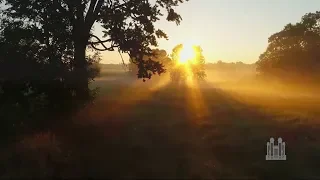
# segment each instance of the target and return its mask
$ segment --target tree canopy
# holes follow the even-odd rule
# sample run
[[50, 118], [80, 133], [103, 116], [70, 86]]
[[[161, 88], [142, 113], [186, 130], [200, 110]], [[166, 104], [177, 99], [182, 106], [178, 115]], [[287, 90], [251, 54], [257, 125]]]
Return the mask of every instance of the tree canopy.
[[[67, 49], [61, 46], [66, 46], [72, 51], [74, 71], [75, 73], [74, 85], [77, 93], [82, 96], [86, 96], [88, 90], [88, 86], [86, 53], [86, 49], [89, 44], [94, 50], [104, 50], [113, 51], [117, 49], [122, 52], [129, 53], [130, 56], [137, 59], [136, 63], [139, 68], [138, 78], [149, 78], [155, 73], [161, 74], [163, 71], [163, 67], [160, 63], [152, 61], [142, 61], [142, 56], [151, 52], [150, 46], [157, 46], [157, 38], [169, 38], [162, 30], [155, 28], [154, 23], [159, 20], [164, 15], [163, 10], [167, 12], [167, 20], [176, 22], [176, 25], [180, 23], [182, 19], [180, 15], [174, 11], [174, 7], [185, 1], [183, 0], [157, 0], [152, 3], [148, 0], [54, 0], [50, 1], [44, 0], [35, 1], [13, 0], [3, 0], [8, 7], [2, 12], [5, 17], [6, 24], [19, 22], [21, 26], [37, 29], [37, 33], [47, 37], [47, 43], [52, 44], [59, 40], [60, 45], [52, 49], [61, 51]], [[103, 30], [105, 40], [100, 40], [96, 35], [92, 34], [92, 28], [95, 23], [101, 23]], [[104, 48], [98, 48], [99, 43]], [[40, 40], [41, 45], [46, 43]]]
[[319, 79], [320, 57], [320, 12], [318, 11], [314, 13], [309, 13], [303, 16], [300, 22], [293, 24], [289, 24], [284, 27], [284, 29], [270, 36], [268, 42], [269, 44], [265, 52], [261, 54], [257, 63], [257, 68], [258, 72], [264, 75], [268, 76], [272, 76], [278, 78], [296, 80], [299, 78], [306, 79], [307, 77]]
[[[162, 16], [166, 16], [166, 20], [179, 24], [183, 18], [173, 9], [186, 0], [55, 0], [39, 0], [35, 1], [17, 0], [0, 0], [4, 5], [1, 10], [0, 43], [0, 97], [3, 103], [15, 108], [26, 111], [25, 113], [45, 112], [43, 108], [53, 112], [67, 111], [67, 107], [82, 106], [93, 97], [94, 92], [89, 89], [89, 83], [98, 74], [98, 70], [94, 64], [101, 60], [98, 51], [112, 51], [119, 50], [119, 52], [126, 53], [135, 58], [134, 64], [139, 68], [138, 78], [150, 78], [154, 74], [161, 74], [164, 70], [163, 65], [157, 61], [141, 59], [146, 55], [151, 55], [151, 46], [157, 46], [157, 38], [169, 38], [161, 29], [156, 29], [155, 24]], [[99, 23], [102, 27], [104, 36], [102, 40], [93, 33], [93, 25]], [[1, 113], [0, 119], [7, 119], [6, 113]], [[0, 106], [0, 112], [7, 112], [3, 106]], [[88, 50], [93, 52], [94, 56], [88, 56]]]
[[[153, 54], [151, 55], [144, 55], [143, 60], [143, 61], [147, 61], [152, 60], [152, 61], [157, 62], [163, 65], [164, 68], [162, 72], [165, 72], [165, 69], [169, 67], [171, 62], [171, 59], [165, 50], [161, 49], [152, 49], [151, 53]], [[139, 74], [139, 67], [135, 64], [137, 63], [137, 59], [133, 57], [129, 59], [128, 69], [130, 74], [135, 76]]]

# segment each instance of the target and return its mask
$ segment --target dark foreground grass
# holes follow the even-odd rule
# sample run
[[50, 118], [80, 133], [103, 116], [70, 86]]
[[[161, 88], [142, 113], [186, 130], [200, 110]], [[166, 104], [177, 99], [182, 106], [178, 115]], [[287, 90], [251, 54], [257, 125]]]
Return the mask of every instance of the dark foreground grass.
[[[95, 104], [85, 109], [74, 118], [75, 125], [55, 130], [51, 132], [35, 136], [25, 137], [23, 141], [4, 149], [1, 155], [1, 177], [73, 177], [114, 178], [118, 177], [139, 178], [247, 178], [291, 178], [296, 177], [305, 178], [320, 177], [320, 140], [320, 129], [318, 125], [319, 120], [317, 116], [299, 116], [295, 114], [299, 109], [291, 109], [287, 106], [280, 106], [287, 109], [280, 109], [269, 104], [276, 104], [280, 99], [275, 98], [264, 103], [263, 98], [247, 101], [250, 97], [225, 91], [216, 87], [206, 87], [197, 91], [184, 87], [165, 86], [157, 89], [153, 89], [146, 86], [134, 86], [130, 83], [124, 84], [115, 84], [111, 87], [102, 87], [102, 92]], [[287, 161], [265, 161], [266, 143], [270, 137], [280, 137], [287, 143]], [[201, 98], [191, 98], [190, 92], [201, 94]], [[295, 100], [286, 99], [286, 104], [295, 104]], [[299, 103], [304, 102], [300, 98]]]

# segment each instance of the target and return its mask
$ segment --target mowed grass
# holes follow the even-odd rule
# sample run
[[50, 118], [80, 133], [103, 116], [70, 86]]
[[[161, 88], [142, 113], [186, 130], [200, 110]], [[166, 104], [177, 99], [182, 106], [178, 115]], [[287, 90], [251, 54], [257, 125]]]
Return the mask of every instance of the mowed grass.
[[[123, 77], [113, 80], [100, 79], [92, 84], [93, 87], [100, 86], [100, 93], [95, 103], [84, 109], [73, 119], [76, 125], [71, 126], [33, 137], [26, 137], [23, 142], [7, 148], [3, 153], [3, 177], [40, 177], [61, 176], [65, 177], [124, 178], [268, 178], [291, 178], [296, 177], [305, 178], [320, 177], [320, 133], [318, 108], [320, 103], [316, 98], [286, 97], [261, 93], [254, 93], [247, 90], [231, 90], [213, 83], [196, 85], [192, 87], [184, 85], [177, 86], [170, 83], [159, 85], [157, 81], [153, 83], [149, 82], [145, 83]], [[270, 137], [282, 137], [286, 144], [287, 161], [265, 161], [266, 144]]]

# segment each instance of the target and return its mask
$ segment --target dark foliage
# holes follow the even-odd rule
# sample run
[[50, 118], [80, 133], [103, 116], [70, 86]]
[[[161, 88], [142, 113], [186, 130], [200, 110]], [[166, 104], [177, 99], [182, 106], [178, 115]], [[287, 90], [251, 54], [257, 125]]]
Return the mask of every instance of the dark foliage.
[[262, 75], [286, 81], [318, 81], [320, 76], [319, 72], [320, 66], [320, 11], [313, 13], [309, 13], [303, 16], [299, 23], [286, 25], [283, 30], [270, 36], [268, 40], [269, 44], [265, 52], [261, 54], [257, 63], [257, 71]]
[[[167, 20], [180, 24], [181, 16], [175, 12], [173, 8], [183, 2], [182, 0], [157, 0], [153, 5], [150, 1], [132, 0], [125, 1], [119, 0], [112, 1], [106, 0], [54, 0], [50, 1], [44, 0], [33, 1], [17, 0], [5, 0], [0, 2], [6, 4], [1, 11], [0, 48], [0, 111], [1, 127], [8, 130], [12, 127], [23, 126], [33, 124], [49, 126], [48, 119], [60, 120], [56, 117], [63, 116], [80, 108], [93, 99], [96, 91], [89, 89], [89, 84], [99, 72], [96, 64], [100, 59], [97, 51], [105, 50], [110, 51], [117, 49], [136, 58], [135, 64], [139, 67], [138, 78], [151, 78], [152, 74], [165, 72], [162, 64], [151, 60], [143, 61], [141, 57], [151, 52], [150, 45], [157, 46], [157, 38], [169, 38], [163, 31], [154, 28], [154, 24], [162, 15], [161, 9], [167, 10]], [[102, 23], [106, 40], [101, 40], [92, 33], [92, 27], [95, 22]], [[88, 56], [87, 51], [90, 47], [94, 52], [95, 56]]]
[[[143, 58], [144, 61], [153, 61], [154, 63], [158, 63], [160, 64], [162, 69], [161, 72], [162, 73], [170, 66], [171, 60], [166, 51], [164, 50], [156, 49], [152, 49], [152, 54], [150, 55], [145, 55]], [[133, 76], [135, 76], [139, 75], [139, 69], [137, 65], [135, 64], [138, 62], [136, 58], [130, 58], [128, 68], [129, 66], [129, 74]]]

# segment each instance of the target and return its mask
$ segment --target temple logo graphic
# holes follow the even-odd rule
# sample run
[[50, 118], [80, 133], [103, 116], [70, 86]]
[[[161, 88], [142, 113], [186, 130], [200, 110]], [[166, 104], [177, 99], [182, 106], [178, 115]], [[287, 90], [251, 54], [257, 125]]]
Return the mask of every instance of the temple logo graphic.
[[266, 160], [286, 160], [286, 156], [285, 152], [286, 146], [285, 142], [283, 142], [281, 137], [278, 138], [278, 142], [276, 146], [274, 138], [271, 137], [270, 140], [270, 142], [267, 142], [267, 151]]

